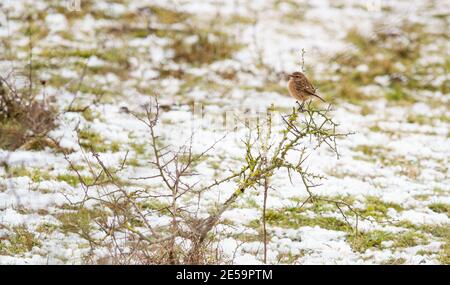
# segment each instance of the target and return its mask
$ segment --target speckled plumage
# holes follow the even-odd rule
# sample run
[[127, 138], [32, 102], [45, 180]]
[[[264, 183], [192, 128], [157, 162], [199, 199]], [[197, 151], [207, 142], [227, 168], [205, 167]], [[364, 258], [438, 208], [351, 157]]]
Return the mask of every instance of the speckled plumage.
[[288, 89], [291, 96], [297, 100], [303, 102], [309, 99], [313, 96], [318, 98], [324, 102], [325, 102], [323, 99], [316, 94], [316, 90], [310, 82], [303, 73], [299, 72], [295, 72], [290, 75], [289, 74], [290, 79], [288, 82]]

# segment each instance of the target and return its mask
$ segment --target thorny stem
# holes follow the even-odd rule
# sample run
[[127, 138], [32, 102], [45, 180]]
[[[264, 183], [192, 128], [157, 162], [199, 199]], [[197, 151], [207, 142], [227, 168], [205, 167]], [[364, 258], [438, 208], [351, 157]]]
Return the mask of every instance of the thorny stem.
[[32, 52], [33, 48], [32, 35], [32, 18], [31, 13], [28, 17], [28, 32], [29, 40], [28, 38], [29, 44], [29, 76], [29, 98], [33, 98], [33, 81], [32, 74], [33, 70], [32, 61]]
[[264, 251], [264, 255], [263, 259], [264, 263], [267, 263], [267, 235], [266, 218], [267, 202], [269, 186], [269, 179], [270, 178], [266, 177], [264, 179], [264, 192], [263, 211], [263, 235]]

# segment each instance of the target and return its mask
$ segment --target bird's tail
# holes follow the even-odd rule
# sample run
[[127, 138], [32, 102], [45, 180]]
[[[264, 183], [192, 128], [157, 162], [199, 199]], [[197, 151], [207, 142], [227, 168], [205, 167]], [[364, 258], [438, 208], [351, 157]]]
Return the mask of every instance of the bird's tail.
[[307, 93], [312, 96], [314, 96], [320, 99], [321, 101], [326, 102], [325, 100], [314, 92], [312, 92], [308, 90], [306, 90], [306, 94]]
[[320, 99], [321, 101], [326, 102], [323, 98], [316, 94], [311, 94], [314, 96]]

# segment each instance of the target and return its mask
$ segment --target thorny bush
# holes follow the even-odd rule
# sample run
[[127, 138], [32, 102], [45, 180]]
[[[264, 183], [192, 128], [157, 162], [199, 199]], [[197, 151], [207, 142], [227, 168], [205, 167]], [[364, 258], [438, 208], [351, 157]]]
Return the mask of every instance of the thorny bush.
[[[201, 153], [193, 153], [193, 140], [177, 149], [165, 144], [158, 134], [160, 107], [157, 100], [146, 106], [143, 114], [131, 113], [140, 121], [146, 125], [149, 133], [148, 144], [152, 152], [152, 158], [148, 165], [150, 175], [146, 177], [136, 177], [132, 182], [121, 179], [119, 173], [127, 167], [127, 155], [117, 169], [111, 169], [105, 165], [98, 153], [92, 147], [90, 153], [83, 154], [90, 173], [89, 178], [82, 174], [66, 154], [67, 160], [78, 177], [84, 194], [80, 202], [72, 202], [73, 208], [72, 215], [83, 214], [82, 222], [77, 218], [70, 220], [72, 230], [88, 241], [92, 249], [89, 262], [98, 263], [130, 264], [199, 264], [232, 262], [221, 255], [217, 230], [223, 213], [233, 207], [236, 201], [251, 189], [264, 189], [265, 203], [267, 199], [267, 190], [272, 189], [269, 178], [283, 171], [288, 173], [287, 183], [297, 175], [309, 195], [305, 202], [313, 202], [321, 198], [314, 194], [313, 188], [319, 185], [315, 181], [325, 178], [309, 172], [305, 165], [309, 154], [324, 145], [338, 155], [336, 144], [336, 138], [348, 135], [336, 132], [337, 125], [330, 117], [330, 107], [326, 109], [317, 109], [311, 104], [298, 108], [294, 108], [290, 114], [282, 116], [281, 129], [276, 129], [272, 124], [273, 109], [269, 109], [266, 117], [258, 121], [256, 128], [247, 125], [248, 135], [242, 140], [245, 151], [241, 166], [221, 179], [211, 180], [208, 185], [203, 183], [209, 179], [196, 172], [195, 164], [212, 152], [219, 140]], [[233, 187], [228, 198], [208, 209], [201, 202], [206, 192], [215, 190], [225, 183]], [[134, 182], [140, 180], [152, 180], [158, 187], [143, 186]], [[342, 202], [329, 200], [340, 209], [347, 206], [350, 211], [352, 207]], [[106, 250], [101, 257], [95, 254], [100, 249]], [[263, 261], [266, 261], [266, 247]], [[264, 243], [268, 242], [265, 236]]]

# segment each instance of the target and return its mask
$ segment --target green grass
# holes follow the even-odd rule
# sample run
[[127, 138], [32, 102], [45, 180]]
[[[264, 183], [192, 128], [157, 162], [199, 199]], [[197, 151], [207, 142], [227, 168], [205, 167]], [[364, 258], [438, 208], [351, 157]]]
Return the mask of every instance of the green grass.
[[87, 59], [98, 54], [98, 50], [94, 49], [85, 50], [81, 49], [43, 49], [39, 55], [41, 57], [50, 59], [51, 58], [62, 58], [71, 57]]
[[386, 94], [385, 92], [385, 98], [389, 101], [393, 101], [397, 103], [404, 102], [406, 102], [413, 103], [417, 101], [411, 96], [409, 92], [405, 91], [403, 88], [399, 87], [393, 87], [395, 88], [391, 88]]
[[369, 130], [372, 132], [381, 132], [383, 131], [381, 127], [377, 124], [374, 125], [369, 128]]
[[81, 129], [83, 130], [78, 130], [78, 136], [80, 140], [80, 144], [84, 149], [88, 150], [92, 149], [97, 152], [105, 152], [109, 149], [101, 135], [88, 129]]
[[356, 147], [355, 146], [354, 151], [358, 151], [363, 153], [364, 155], [371, 156], [380, 156], [385, 152], [389, 151], [389, 149], [383, 146], [375, 145], [360, 145]]
[[433, 123], [432, 122], [432, 118], [428, 117], [424, 115], [418, 114], [409, 114], [407, 118], [407, 122], [413, 124], [425, 125]]
[[[369, 97], [359, 91], [359, 87], [374, 84], [377, 76], [389, 76], [388, 86], [380, 86], [385, 99], [393, 104], [408, 104], [418, 101], [412, 95], [412, 91], [423, 90], [436, 91], [442, 89], [442, 86], [435, 87], [427, 82], [418, 79], [424, 74], [435, 74], [439, 72], [445, 73], [444, 63], [438, 65], [441, 71], [431, 70], [426, 66], [416, 64], [420, 57], [422, 48], [437, 36], [426, 32], [423, 25], [405, 21], [399, 27], [403, 34], [412, 40], [408, 43], [402, 41], [397, 37], [384, 33], [382, 29], [368, 36], [360, 32], [357, 28], [351, 29], [347, 32], [346, 40], [353, 45], [354, 49], [336, 55], [332, 60], [339, 64], [339, 68], [332, 74], [340, 76], [338, 85], [325, 79], [317, 85], [322, 92], [331, 92], [336, 98], [360, 105], [369, 100], [380, 98], [380, 96]], [[363, 65], [367, 66], [366, 70], [357, 69]]]
[[415, 160], [410, 160], [403, 156], [391, 156], [392, 150], [383, 146], [375, 145], [360, 145], [353, 148], [354, 151], [361, 152], [364, 156], [357, 155], [353, 158], [366, 161], [373, 163], [378, 162], [387, 167], [397, 166], [400, 169], [396, 171], [398, 174], [406, 176], [414, 180], [418, 178], [421, 174], [422, 168], [421, 163], [419, 159]]
[[[67, 173], [65, 174], [59, 174], [56, 178], [57, 180], [62, 181], [63, 181], [69, 184], [70, 186], [75, 187], [81, 182], [78, 176], [79, 175]], [[88, 185], [90, 185], [94, 182], [94, 178], [91, 176], [82, 176], [83, 181]], [[100, 179], [97, 182], [103, 181], [104, 175], [102, 175]]]
[[428, 208], [429, 208], [433, 211], [437, 213], [442, 213], [448, 215], [446, 216], [450, 216], [450, 206], [449, 204], [439, 203], [434, 203], [428, 206]]
[[448, 239], [445, 244], [441, 247], [441, 251], [439, 253], [438, 260], [441, 264], [446, 265], [450, 265], [450, 239]]
[[383, 242], [388, 241], [392, 241], [393, 243], [392, 248], [403, 248], [412, 247], [420, 244], [424, 244], [428, 243], [427, 237], [423, 234], [418, 232], [412, 231], [408, 231], [394, 234], [385, 231], [375, 230], [373, 231], [361, 232], [356, 235], [352, 235], [348, 236], [348, 241], [351, 245], [354, 251], [365, 253], [364, 252], [369, 249], [375, 249], [380, 250], [384, 249]]
[[354, 251], [360, 252], [364, 252], [368, 249], [382, 249], [382, 241], [388, 241], [393, 239], [393, 234], [383, 231], [375, 230], [377, 231], [361, 232], [356, 236], [352, 235], [348, 237], [348, 241]]
[[[192, 29], [185, 35], [175, 37], [170, 48], [174, 51], [173, 61], [183, 63], [188, 63], [195, 66], [198, 66], [211, 63], [215, 61], [231, 58], [233, 54], [241, 48], [241, 46], [225, 33], [210, 31], [204, 31], [200, 29]], [[186, 35], [195, 39], [192, 41], [186, 41]]]
[[91, 240], [94, 229], [95, 219], [107, 218], [106, 212], [100, 209], [96, 209], [78, 208], [79, 209], [69, 211], [56, 215], [56, 218], [61, 222], [59, 229], [64, 233], [74, 233], [78, 234], [84, 238]]
[[146, 145], [144, 144], [140, 144], [132, 142], [131, 144], [130, 144], [133, 150], [135, 151], [136, 155], [140, 155], [140, 156], [145, 154]]
[[[309, 217], [302, 213], [303, 209], [295, 208], [286, 208], [282, 209], [276, 209], [278, 210], [269, 209], [266, 214], [266, 220], [268, 224], [281, 227], [288, 228], [298, 228], [306, 226], [312, 226], [310, 227], [318, 226], [322, 228], [330, 230], [343, 231], [350, 231], [351, 229], [349, 225], [345, 222], [339, 219], [332, 217], [326, 217], [320, 216], [313, 218]], [[259, 220], [253, 222], [253, 226], [259, 224]]]
[[17, 167], [11, 168], [9, 174], [13, 177], [29, 177], [34, 182], [41, 182], [46, 180], [50, 180], [51, 178], [50, 174], [46, 171], [39, 169], [29, 168], [31, 167], [19, 166], [21, 167]]
[[360, 110], [361, 115], [366, 116], [374, 113], [373, 109], [366, 104], [363, 104], [361, 107], [361, 112]]
[[155, 211], [161, 214], [170, 214], [169, 207], [169, 205], [156, 199], [150, 199], [144, 202], [140, 202], [139, 205], [142, 209]]
[[110, 148], [113, 153], [116, 152], [120, 151], [121, 145], [121, 143], [119, 142], [113, 142], [110, 144]]
[[110, 93], [103, 86], [98, 84], [98, 83], [93, 82], [89, 83], [85, 82], [79, 86], [75, 84], [69, 85], [67, 88], [68, 91], [74, 93], [78, 92], [86, 94], [91, 94], [97, 96], [97, 97], [102, 96]]
[[155, 15], [160, 23], [168, 25], [174, 24], [186, 21], [187, 20], [191, 17], [193, 17], [189, 14], [184, 12], [178, 11], [175, 9], [169, 9], [159, 6], [151, 6], [150, 8], [152, 15]]
[[384, 265], [400, 265], [405, 263], [407, 261], [403, 258], [391, 258], [381, 263]]
[[53, 233], [58, 227], [58, 225], [45, 222], [46, 223], [44, 223], [40, 225], [36, 228], [36, 232], [40, 233], [49, 234]]
[[412, 223], [408, 221], [400, 221], [395, 224], [396, 226], [406, 228], [419, 233], [425, 233], [431, 235], [436, 238], [446, 240], [450, 240], [450, 231], [448, 225], [442, 224], [443, 225], [437, 224], [429, 224], [417, 225]]
[[404, 210], [404, 209], [401, 205], [394, 203], [390, 203], [382, 201], [380, 198], [374, 196], [370, 196], [366, 198], [366, 208], [358, 211], [364, 216], [369, 216], [379, 220], [387, 219], [388, 217], [388, 212], [389, 208], [395, 209], [398, 213]]
[[80, 182], [78, 176], [70, 174], [61, 174], [56, 177], [57, 180], [66, 182], [67, 183], [73, 187], [77, 186], [79, 183]]
[[325, 79], [321, 79], [313, 80], [316, 84], [316, 86], [325, 97], [324, 99], [329, 102], [332, 102], [338, 99], [344, 100], [353, 104], [358, 105], [362, 105], [370, 99], [367, 95], [360, 91], [361, 84], [359, 82], [355, 82], [353, 79], [342, 76], [337, 85], [334, 81], [329, 81]]
[[409, 231], [404, 233], [398, 234], [395, 235], [393, 247], [397, 248], [401, 248], [412, 247], [420, 244], [424, 244], [428, 243], [428, 241], [427, 237], [423, 234], [418, 232], [413, 231]]
[[23, 226], [19, 226], [12, 229], [12, 234], [7, 237], [7, 242], [0, 239], [0, 254], [7, 255], [13, 255], [22, 254], [31, 251], [32, 248], [36, 246], [40, 246], [41, 242], [35, 237], [35, 234], [29, 231]]
[[415, 199], [421, 201], [426, 201], [430, 199], [431, 195], [429, 194], [418, 194], [413, 196], [414, 198]]
[[93, 114], [95, 113], [89, 108], [85, 109], [82, 113], [82, 115], [86, 121], [90, 122], [94, 121], [94, 120], [96, 117], [97, 116]]
[[387, 157], [391, 151], [389, 148], [379, 145], [359, 145], [353, 148], [353, 150], [357, 152], [361, 152], [364, 156], [360, 156], [360, 155], [355, 156], [355, 159], [361, 160], [368, 161], [373, 163], [378, 162], [382, 163], [383, 165], [387, 165], [391, 159]]
[[305, 250], [301, 250], [299, 254], [294, 254], [290, 252], [286, 253], [278, 253], [277, 258], [280, 264], [287, 264], [291, 265], [295, 263], [298, 259], [304, 256], [305, 256], [306, 252]]
[[126, 164], [130, 166], [139, 167], [141, 164], [137, 158], [133, 157], [131, 158], [127, 158], [126, 163]]

